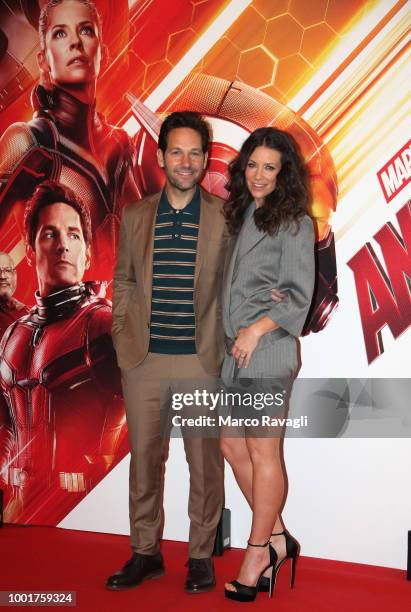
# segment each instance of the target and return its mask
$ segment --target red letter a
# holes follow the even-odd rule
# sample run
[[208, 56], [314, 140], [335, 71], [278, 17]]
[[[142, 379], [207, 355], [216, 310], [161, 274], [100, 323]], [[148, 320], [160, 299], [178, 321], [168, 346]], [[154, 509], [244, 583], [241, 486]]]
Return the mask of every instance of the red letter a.
[[403, 320], [399, 309], [391, 291], [390, 284], [371, 245], [367, 243], [347, 264], [352, 270], [354, 274], [367, 357], [369, 364], [384, 351], [380, 331], [387, 324], [396, 339], [405, 329]]
[[411, 267], [411, 214], [409, 202], [397, 212], [397, 218], [400, 230], [400, 235], [396, 230], [391, 223], [387, 223], [375, 234], [374, 238], [380, 245], [391, 285], [399, 308], [407, 328], [411, 323], [411, 295], [410, 291]]

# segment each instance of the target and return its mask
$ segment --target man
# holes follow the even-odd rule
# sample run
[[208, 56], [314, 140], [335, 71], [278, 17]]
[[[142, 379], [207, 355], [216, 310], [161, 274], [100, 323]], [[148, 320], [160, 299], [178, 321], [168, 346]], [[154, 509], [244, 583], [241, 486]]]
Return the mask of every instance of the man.
[[17, 274], [13, 260], [6, 252], [0, 252], [0, 340], [8, 326], [13, 322], [28, 312], [28, 308], [16, 299], [12, 297], [16, 289], [17, 283]]
[[[169, 440], [161, 435], [160, 420], [169, 407], [172, 393], [186, 390], [183, 379], [198, 379], [211, 384], [219, 374], [224, 354], [224, 344], [221, 317], [221, 286], [226, 244], [225, 220], [222, 214], [222, 200], [203, 191], [198, 185], [206, 166], [209, 137], [207, 124], [194, 112], [178, 112], [170, 115], [162, 125], [159, 137], [158, 162], [165, 174], [165, 187], [162, 192], [126, 207], [122, 217], [117, 265], [114, 277], [112, 334], [121, 371], [131, 450], [130, 475], [130, 522], [132, 557], [121, 570], [107, 579], [107, 588], [115, 590], [137, 586], [142, 580], [163, 574], [164, 567], [159, 545], [162, 521], [161, 494], [163, 469]], [[223, 467], [218, 438], [184, 436], [184, 444], [190, 475], [189, 509], [190, 525], [188, 571], [185, 587], [186, 592], [197, 593], [211, 589], [216, 584], [211, 556], [223, 502]]]
[[47, 182], [40, 185], [27, 205], [25, 215], [25, 227], [28, 262], [36, 268], [39, 288], [35, 295], [36, 305], [29, 314], [11, 325], [4, 334], [0, 347], [0, 468], [6, 495], [5, 519], [9, 522], [56, 524], [70, 511], [125, 453], [125, 423], [119, 377], [110, 335], [111, 321], [111, 304], [103, 297], [99, 283], [82, 281], [84, 272], [90, 263], [91, 223], [89, 211], [70, 189], [58, 183]]

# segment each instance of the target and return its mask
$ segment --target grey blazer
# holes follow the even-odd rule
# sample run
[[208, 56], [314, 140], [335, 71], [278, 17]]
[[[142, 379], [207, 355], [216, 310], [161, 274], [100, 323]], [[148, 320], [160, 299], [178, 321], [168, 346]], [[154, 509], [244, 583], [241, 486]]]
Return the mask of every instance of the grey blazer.
[[[252, 204], [247, 210], [242, 228], [237, 238], [232, 238], [231, 251], [227, 253], [223, 282], [223, 325], [229, 349], [240, 328], [248, 326], [265, 315], [269, 317], [278, 324], [280, 328], [262, 337], [251, 360], [251, 365], [256, 354], [286, 336], [296, 337], [301, 334], [310, 306], [313, 294], [315, 274], [314, 249], [314, 230], [312, 220], [307, 215], [302, 219], [298, 233], [294, 236], [295, 228], [281, 229], [274, 237], [258, 230], [255, 224], [253, 214], [256, 205]], [[273, 287], [287, 295], [282, 302], [274, 302], [271, 297]]]

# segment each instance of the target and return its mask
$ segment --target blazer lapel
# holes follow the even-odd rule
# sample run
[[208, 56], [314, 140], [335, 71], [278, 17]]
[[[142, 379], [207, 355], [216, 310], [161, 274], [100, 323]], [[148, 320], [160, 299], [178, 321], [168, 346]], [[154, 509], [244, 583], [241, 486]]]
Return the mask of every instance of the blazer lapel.
[[[237, 242], [238, 235], [230, 235], [228, 241], [226, 253], [224, 262], [223, 279], [223, 287], [225, 288], [229, 278], [231, 282], [232, 272], [236, 255], [238, 248]], [[233, 253], [235, 249], [236, 253]]]
[[230, 236], [230, 240], [226, 256], [223, 277], [223, 303], [224, 315], [229, 315], [230, 304], [231, 288], [232, 281], [234, 272], [234, 268], [238, 253], [239, 245], [238, 235]]
[[215, 214], [214, 205], [211, 199], [209, 198], [207, 193], [200, 188], [200, 213], [199, 230], [198, 234], [196, 255], [194, 281], [194, 288], [196, 288], [202, 263], [209, 247], [209, 240], [212, 235], [213, 227], [215, 220]]
[[[231, 327], [229, 318], [231, 295], [231, 287], [239, 256], [239, 249], [245, 237], [243, 227], [238, 235], [231, 236], [229, 245], [225, 261], [223, 280], [223, 317], [225, 317], [226, 327]], [[245, 212], [244, 223], [248, 222], [248, 218], [254, 213], [254, 209], [251, 205]]]
[[238, 242], [239, 246], [234, 269], [234, 274], [236, 271], [240, 260], [246, 255], [262, 240], [267, 236], [266, 232], [259, 231], [251, 217], [254, 213], [254, 209], [248, 208], [244, 221], [244, 225], [240, 236], [241, 238]]
[[143, 278], [144, 294], [146, 302], [148, 317], [149, 321], [151, 317], [152, 283], [153, 265], [154, 234], [157, 212], [161, 194], [161, 192], [154, 195], [151, 200], [143, 219], [142, 238], [143, 236]]

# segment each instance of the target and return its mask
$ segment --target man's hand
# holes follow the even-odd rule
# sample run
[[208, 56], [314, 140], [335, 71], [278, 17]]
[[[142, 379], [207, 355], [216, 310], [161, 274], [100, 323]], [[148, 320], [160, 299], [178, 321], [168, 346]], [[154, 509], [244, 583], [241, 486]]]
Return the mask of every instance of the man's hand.
[[286, 294], [284, 294], [275, 289], [272, 289], [271, 292], [271, 297], [273, 301], [277, 302], [281, 302], [286, 296]]

